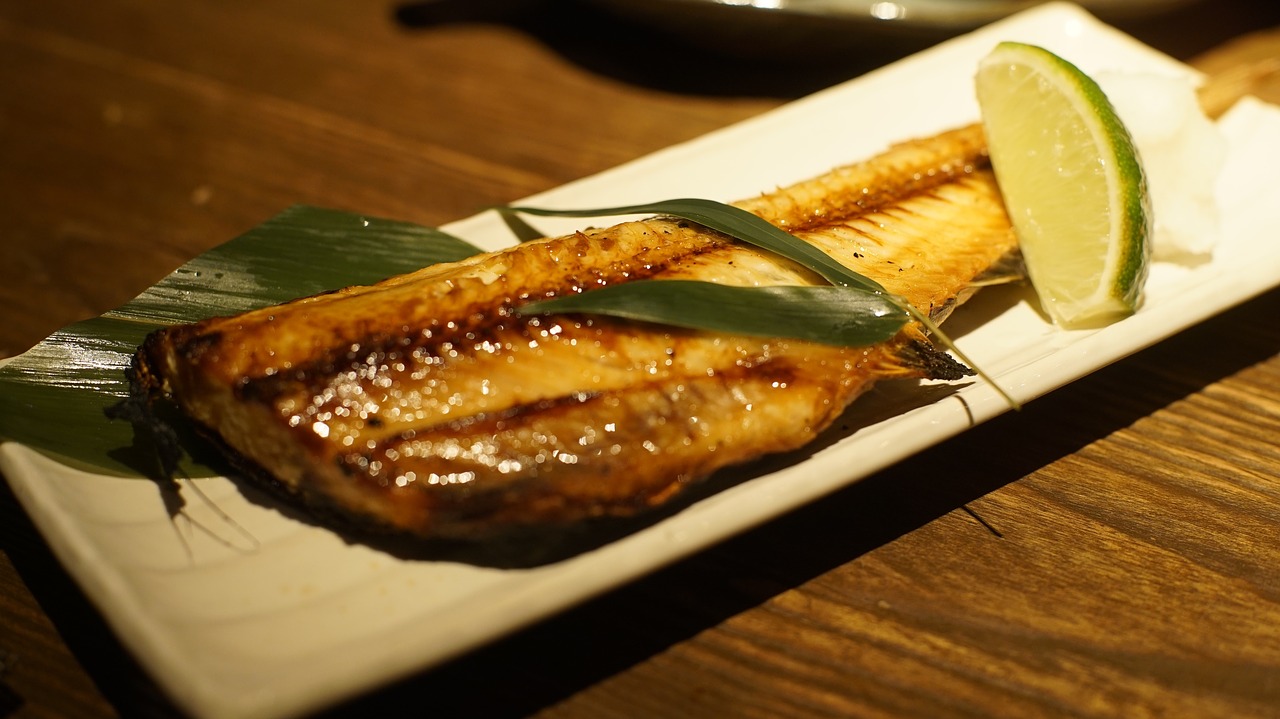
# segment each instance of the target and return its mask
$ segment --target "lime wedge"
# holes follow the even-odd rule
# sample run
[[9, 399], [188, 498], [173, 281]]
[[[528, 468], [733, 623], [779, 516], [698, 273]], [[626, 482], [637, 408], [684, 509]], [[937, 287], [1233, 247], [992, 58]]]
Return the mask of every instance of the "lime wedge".
[[1140, 303], [1149, 260], [1150, 202], [1142, 168], [1133, 140], [1098, 84], [1069, 62], [1042, 48], [1019, 43], [1002, 42], [980, 62], [976, 78], [976, 89], [994, 170], [1032, 282], [1047, 314], [1058, 325], [1069, 328], [1100, 326], [1132, 314]]

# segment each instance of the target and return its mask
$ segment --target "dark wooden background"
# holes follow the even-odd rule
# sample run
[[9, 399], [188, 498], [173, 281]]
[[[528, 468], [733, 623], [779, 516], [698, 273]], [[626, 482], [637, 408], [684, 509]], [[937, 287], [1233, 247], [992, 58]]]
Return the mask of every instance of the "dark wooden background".
[[[334, 716], [1027, 716], [1277, 716], [1280, 696], [1280, 292], [1273, 292], [800, 511], [430, 672], [335, 709]], [[329, 206], [435, 225], [570, 181], [750, 116], [891, 61], [926, 41], [878, 43], [828, 34], [800, 49], [790, 38], [727, 41], [717, 25], [700, 28], [706, 42], [673, 36], [583, 3], [521, 1], [416, 3], [279, 0], [107, 0], [96, 2], [0, 0], [0, 356], [16, 355], [57, 328], [121, 304], [180, 264], [298, 202]], [[0, 481], [0, 717], [172, 716], [175, 712], [55, 561], [4, 484]], [[1162, 50], [1215, 72], [1280, 55], [1280, 3], [1201, 2], [1159, 17], [1124, 20], [1121, 27]], [[1261, 92], [1280, 102], [1274, 82]]]

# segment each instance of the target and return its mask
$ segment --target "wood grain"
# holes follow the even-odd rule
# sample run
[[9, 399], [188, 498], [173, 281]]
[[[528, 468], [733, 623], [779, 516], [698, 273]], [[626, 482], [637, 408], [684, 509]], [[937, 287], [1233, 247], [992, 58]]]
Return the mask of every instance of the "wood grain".
[[[573, 717], [984, 716], [1274, 716], [1280, 704], [1280, 571], [1280, 292], [1272, 292], [822, 501], [439, 668], [334, 709], [332, 717], [408, 714]], [[446, 3], [455, 19], [431, 21], [432, 4], [211, 0], [72, 2], [0, 3], [0, 204], [5, 222], [0, 267], [0, 355], [16, 354], [59, 327], [122, 303], [183, 261], [298, 202], [437, 224], [584, 176], [745, 118], [893, 59], [907, 48], [823, 58], [823, 63], [718, 55], [580, 4], [503, 0], [467, 22], [468, 3]], [[18, 656], [0, 675], [0, 717], [176, 716], [58, 564], [0, 482], [0, 649]], [[1122, 27], [1155, 46], [1214, 73], [1280, 56], [1280, 7], [1242, 1], [1206, 3]], [[1257, 92], [1280, 102], [1280, 87], [1267, 80]]]

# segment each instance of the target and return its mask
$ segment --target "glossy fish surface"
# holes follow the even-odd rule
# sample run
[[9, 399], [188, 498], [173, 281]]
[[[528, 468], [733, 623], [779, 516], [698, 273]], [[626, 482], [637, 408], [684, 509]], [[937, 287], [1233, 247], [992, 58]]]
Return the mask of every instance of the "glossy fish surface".
[[[166, 328], [150, 336], [135, 358], [136, 378], [157, 401], [170, 401], [220, 441], [237, 460], [307, 506], [361, 526], [426, 538], [480, 539], [518, 530], [563, 527], [593, 518], [631, 516], [659, 506], [717, 469], [806, 445], [877, 380], [892, 378], [958, 379], [969, 371], [931, 344], [917, 325], [909, 325], [889, 341], [866, 347], [843, 347], [797, 340], [718, 334], [589, 315], [521, 316], [512, 311], [525, 302], [650, 278], [696, 279], [744, 286], [824, 284], [823, 280], [799, 265], [680, 219], [658, 217], [555, 237], [249, 313]], [[987, 160], [980, 126], [973, 126], [893, 147], [873, 159], [740, 203], [742, 207], [807, 241], [941, 321], [985, 279], [1016, 257], [1016, 243]]]

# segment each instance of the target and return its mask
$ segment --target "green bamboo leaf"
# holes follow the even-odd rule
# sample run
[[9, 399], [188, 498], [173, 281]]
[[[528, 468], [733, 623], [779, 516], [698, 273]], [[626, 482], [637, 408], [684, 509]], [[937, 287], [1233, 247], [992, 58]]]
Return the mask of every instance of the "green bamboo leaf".
[[162, 325], [200, 320], [211, 316], [233, 314], [352, 285], [368, 284], [433, 264], [458, 260], [478, 253], [482, 250], [442, 231], [404, 222], [387, 220], [330, 209], [296, 205], [247, 232], [191, 260], [127, 305], [111, 313]]
[[[92, 319], [70, 325], [0, 367], [0, 440], [18, 441], [73, 466], [120, 476], [147, 475], [154, 460], [148, 447], [139, 446], [129, 423], [106, 421], [103, 410], [129, 395], [124, 373], [138, 344], [154, 329], [176, 323], [232, 314], [350, 285], [365, 284], [435, 263], [458, 260], [481, 250], [449, 234], [416, 225], [321, 208], [300, 206], [289, 209], [246, 233], [190, 261], [125, 306]], [[201, 443], [179, 423], [184, 448], [195, 455], [179, 466], [189, 476], [211, 476], [225, 471], [214, 452], [201, 450]]]
[[681, 198], [650, 203], [608, 208], [573, 210], [562, 210], [517, 206], [504, 208], [505, 211], [544, 216], [587, 217], [639, 214], [669, 215], [689, 220], [760, 248], [770, 251], [804, 265], [833, 284], [860, 287], [873, 292], [886, 293], [885, 288], [876, 282], [848, 268], [823, 251], [743, 209], [715, 201], [696, 198]]
[[613, 285], [583, 293], [530, 303], [517, 309], [520, 315], [576, 312], [606, 315], [688, 328], [744, 335], [793, 338], [846, 346], [865, 346], [889, 339], [907, 322], [907, 314], [886, 297], [860, 288], [837, 286], [790, 286], [740, 287], [693, 280], [650, 280]]

